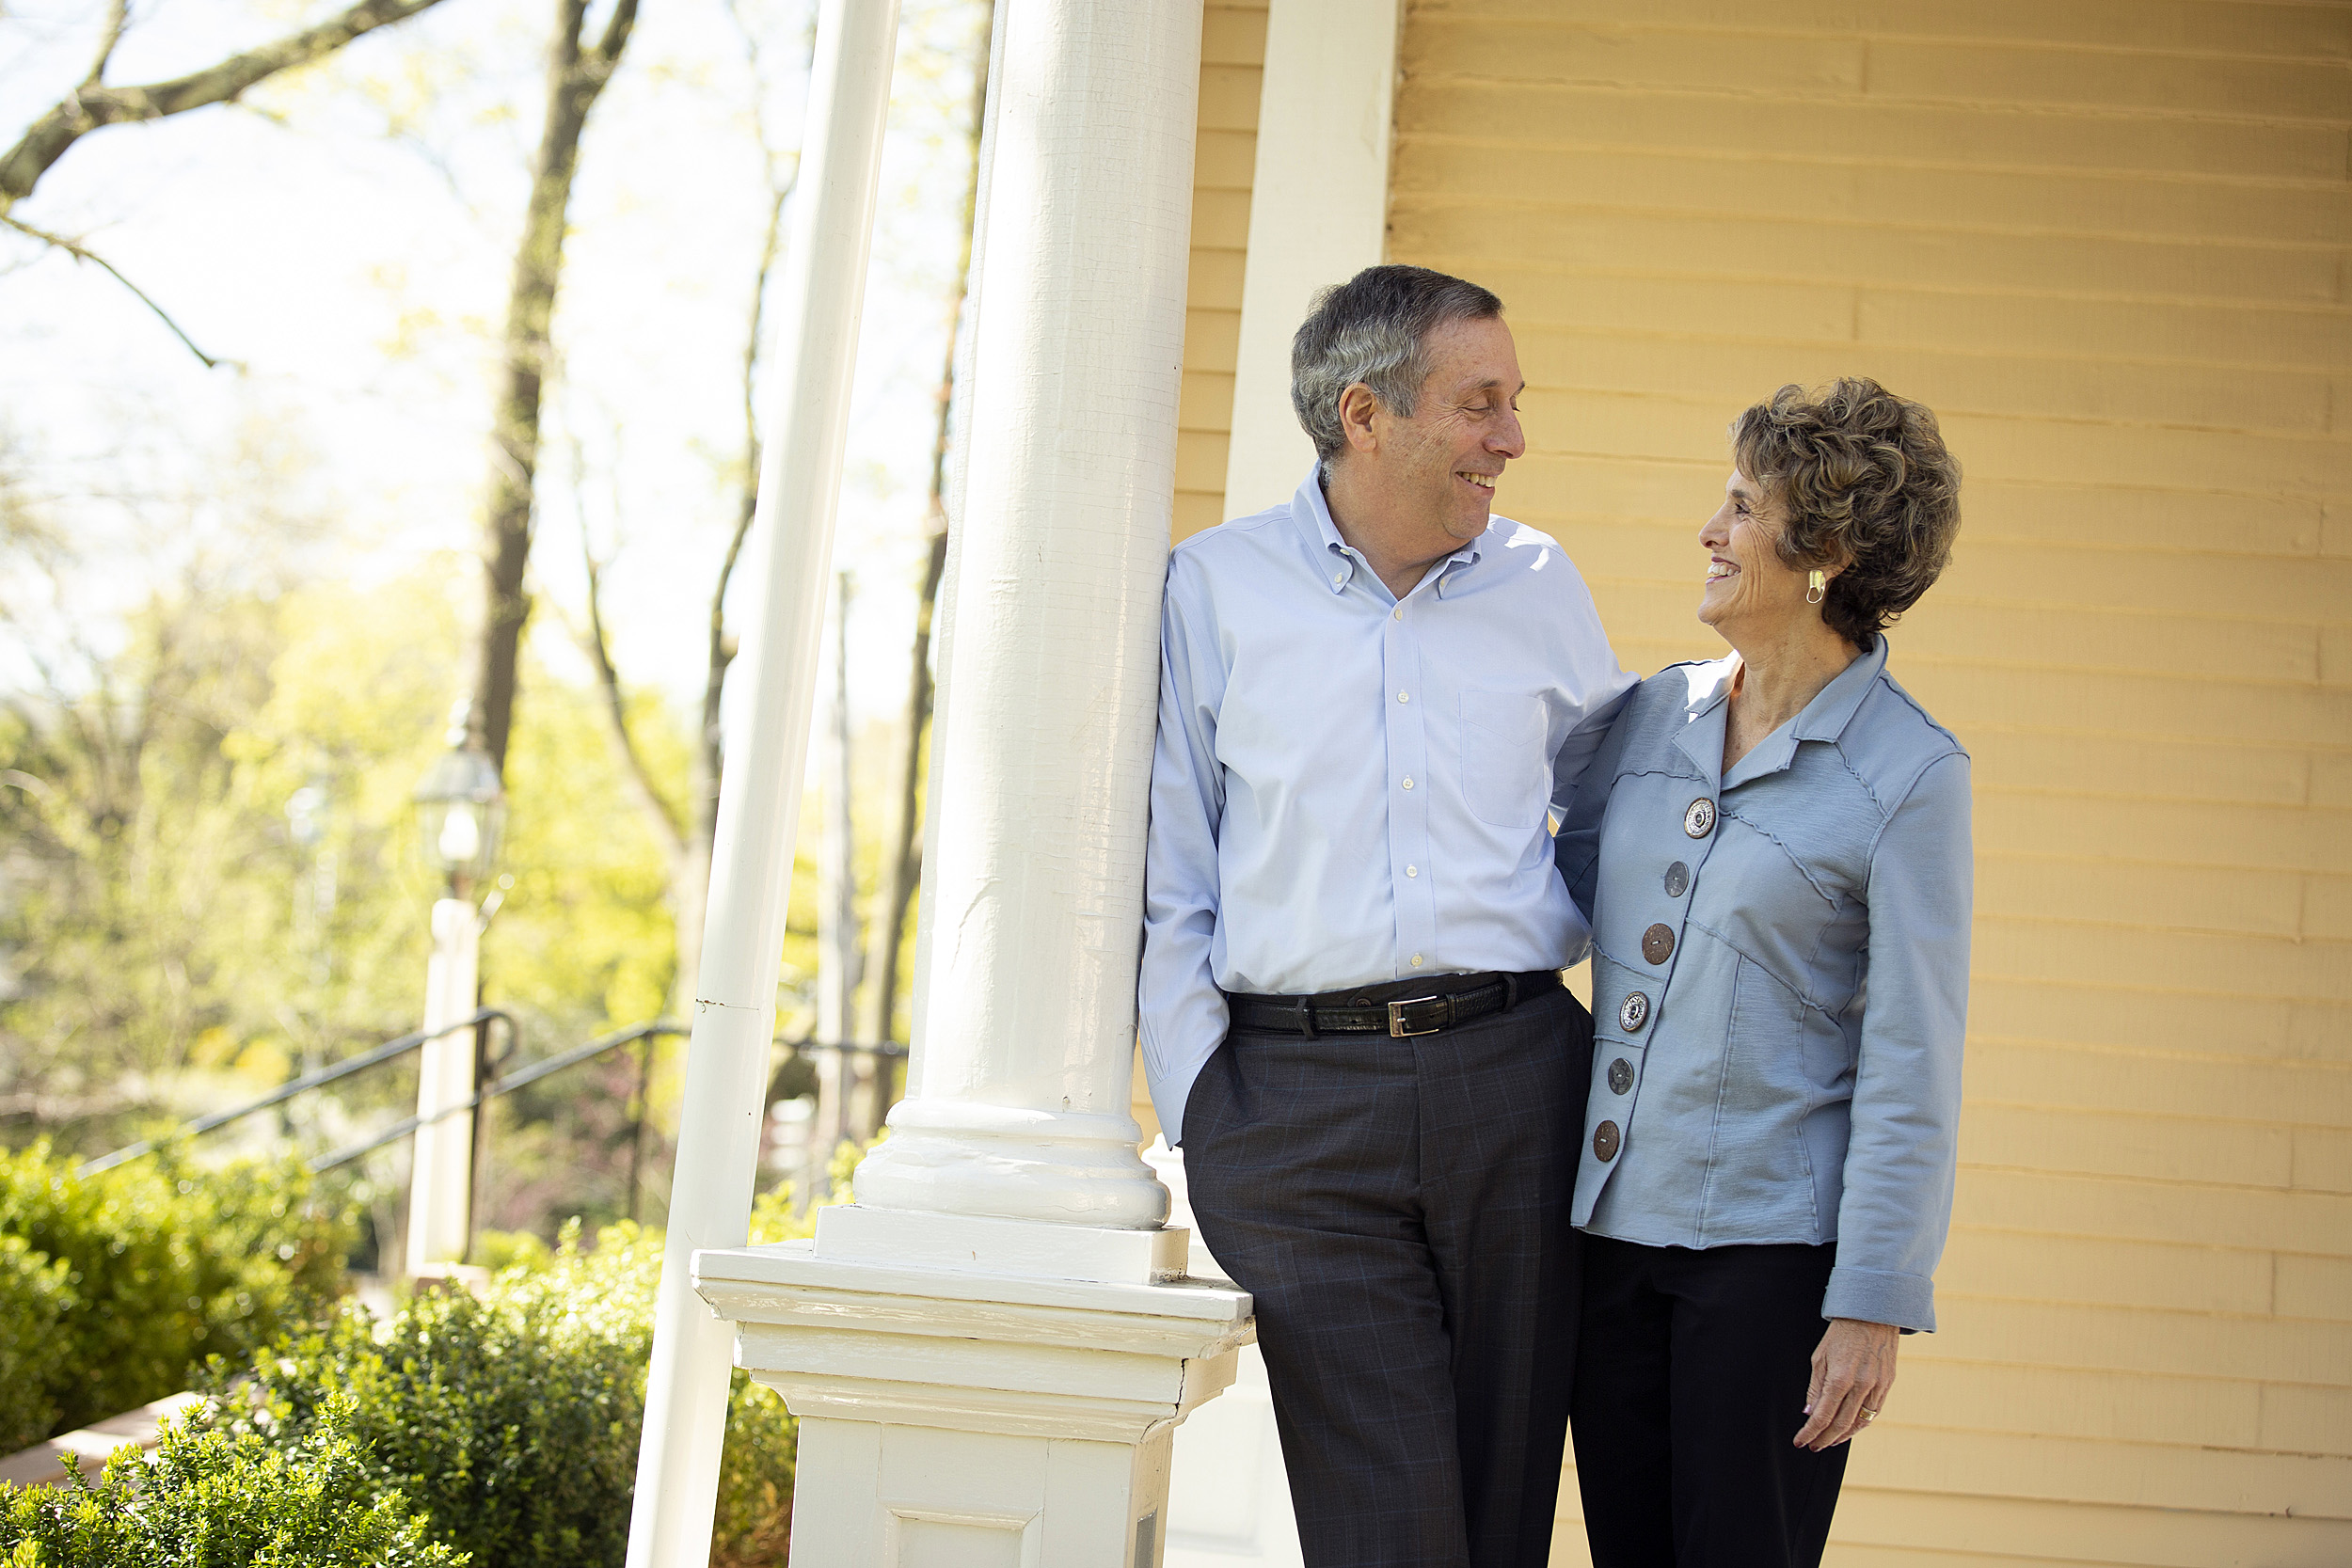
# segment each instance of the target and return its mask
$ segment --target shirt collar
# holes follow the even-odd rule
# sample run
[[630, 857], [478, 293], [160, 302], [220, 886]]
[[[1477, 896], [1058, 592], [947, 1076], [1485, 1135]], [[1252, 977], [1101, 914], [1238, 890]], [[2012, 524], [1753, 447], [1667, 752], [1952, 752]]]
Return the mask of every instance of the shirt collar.
[[[1837, 741], [1886, 664], [1887, 641], [1882, 635], [1872, 651], [1858, 656], [1789, 721], [1745, 754], [1722, 780], [1720, 787], [1727, 789], [1751, 779], [1785, 769], [1793, 762], [1797, 743], [1806, 740]], [[1734, 662], [1728, 657], [1699, 668], [1715, 673], [1710, 689], [1695, 680], [1684, 736], [1686, 755], [1710, 732], [1713, 736], [1714, 760], [1694, 757], [1711, 777], [1721, 759], [1723, 725], [1702, 725], [1695, 721], [1724, 704], [1730, 689]]]
[[[1302, 528], [1318, 559], [1327, 562], [1327, 579], [1333, 594], [1343, 593], [1364, 562], [1359, 552], [1347, 544], [1332, 520], [1322, 481], [1321, 460], [1311, 465], [1295, 494], [1291, 514]], [[1434, 590], [1441, 596], [1455, 569], [1474, 564], [1483, 557], [1484, 532], [1445, 560]]]

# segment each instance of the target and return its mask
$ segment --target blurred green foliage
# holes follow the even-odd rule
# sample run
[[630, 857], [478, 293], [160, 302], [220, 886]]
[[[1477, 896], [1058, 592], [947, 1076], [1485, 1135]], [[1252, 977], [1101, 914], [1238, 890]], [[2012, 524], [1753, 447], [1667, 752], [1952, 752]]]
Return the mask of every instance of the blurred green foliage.
[[[594, 1247], [582, 1247], [575, 1221], [551, 1250], [528, 1243], [479, 1295], [453, 1289], [417, 1294], [380, 1323], [354, 1304], [323, 1329], [284, 1338], [244, 1365], [216, 1359], [207, 1371], [211, 1427], [294, 1447], [342, 1433], [358, 1444], [377, 1483], [397, 1490], [428, 1513], [432, 1538], [484, 1562], [529, 1568], [623, 1562], [661, 1253], [660, 1238], [624, 1221], [607, 1227]], [[789, 1530], [795, 1424], [778, 1397], [737, 1372], [732, 1388], [712, 1560], [721, 1568], [783, 1563]], [[770, 1196], [758, 1220], [763, 1240], [792, 1228], [787, 1198]]]
[[210, 1431], [178, 1420], [168, 1423], [151, 1458], [131, 1449], [115, 1455], [95, 1485], [76, 1466], [68, 1484], [22, 1489], [0, 1487], [0, 1561], [11, 1568], [439, 1568], [468, 1560], [428, 1538], [425, 1521], [398, 1491], [381, 1486], [357, 1442], [341, 1428], [341, 1411], [330, 1411], [315, 1429], [292, 1444], [272, 1443], [256, 1434]]
[[80, 1427], [183, 1390], [208, 1354], [242, 1355], [323, 1313], [342, 1286], [343, 1259], [357, 1230], [348, 1204], [320, 1187], [298, 1163], [241, 1161], [199, 1171], [165, 1152], [85, 1179], [42, 1147], [0, 1155], [0, 1371], [14, 1356], [23, 1374], [0, 1380], [0, 1428], [38, 1437]]

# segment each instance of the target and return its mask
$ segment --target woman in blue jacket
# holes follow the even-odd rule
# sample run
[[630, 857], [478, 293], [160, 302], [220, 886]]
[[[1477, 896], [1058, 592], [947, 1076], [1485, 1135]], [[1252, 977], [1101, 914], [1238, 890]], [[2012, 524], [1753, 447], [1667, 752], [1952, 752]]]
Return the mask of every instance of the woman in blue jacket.
[[1972, 890], [1968, 755], [1887, 673], [1884, 628], [1921, 596], [1947, 562], [1958, 524], [1958, 473], [1930, 411], [1863, 379], [1845, 379], [1812, 393], [1792, 385], [1739, 418], [1724, 502], [1698, 536], [1709, 558], [1699, 616], [1732, 645], [1727, 658], [1669, 667], [1640, 685], [1593, 763], [1559, 839], [1559, 866], [1594, 927], [1595, 1064], [1573, 1214], [1587, 1235], [1573, 1441], [1597, 1568], [1818, 1564], [1852, 1437], [1885, 1408], [1900, 1333], [1934, 1329], [1932, 1281], [1952, 1206]]

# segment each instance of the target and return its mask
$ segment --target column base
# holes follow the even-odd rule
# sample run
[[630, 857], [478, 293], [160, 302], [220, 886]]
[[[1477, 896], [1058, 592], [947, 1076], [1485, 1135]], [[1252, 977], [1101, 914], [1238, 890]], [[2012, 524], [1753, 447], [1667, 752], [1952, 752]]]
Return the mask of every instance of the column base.
[[881, 1208], [1113, 1228], [1153, 1229], [1168, 1216], [1168, 1195], [1136, 1152], [1141, 1131], [1131, 1116], [1039, 1110], [961, 1101], [920, 1098], [900, 1101], [887, 1117], [892, 1136], [873, 1148], [857, 1167], [852, 1187], [862, 1201]]
[[1157, 1568], [1164, 1548], [1170, 1433], [1186, 1414], [1232, 1381], [1238, 1349], [1252, 1337], [1249, 1295], [1224, 1285], [1132, 1283], [989, 1274], [821, 1255], [813, 1242], [695, 1253], [694, 1288], [738, 1332], [738, 1363], [784, 1397], [802, 1423], [792, 1545], [795, 1560], [842, 1568], [945, 1562], [973, 1568]]
[[1179, 1228], [1111, 1228], [884, 1208], [861, 1202], [819, 1209], [813, 1254], [818, 1259], [1037, 1277], [1144, 1285], [1172, 1283], [1187, 1276], [1189, 1231]]

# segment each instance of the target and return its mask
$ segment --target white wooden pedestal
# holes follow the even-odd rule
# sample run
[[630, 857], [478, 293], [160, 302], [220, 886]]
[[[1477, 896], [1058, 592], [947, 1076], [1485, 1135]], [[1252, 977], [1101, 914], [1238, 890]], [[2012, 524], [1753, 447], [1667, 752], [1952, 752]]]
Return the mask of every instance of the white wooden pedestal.
[[[802, 1568], [1162, 1568], [1172, 1432], [1188, 1412], [1233, 1381], [1237, 1352], [1250, 1335], [1250, 1297], [1223, 1281], [1060, 1279], [860, 1258], [819, 1256], [820, 1241], [695, 1253], [694, 1287], [722, 1317], [738, 1324], [738, 1362], [781, 1395], [801, 1421], [791, 1560]], [[1025, 1261], [1054, 1250], [1058, 1230], [1077, 1257], [1104, 1256], [1104, 1234], [1051, 1225], [1019, 1225]], [[839, 1211], [851, 1227], [871, 1228], [889, 1212]], [[1184, 1257], [1184, 1232], [1123, 1233], [1152, 1238]]]

